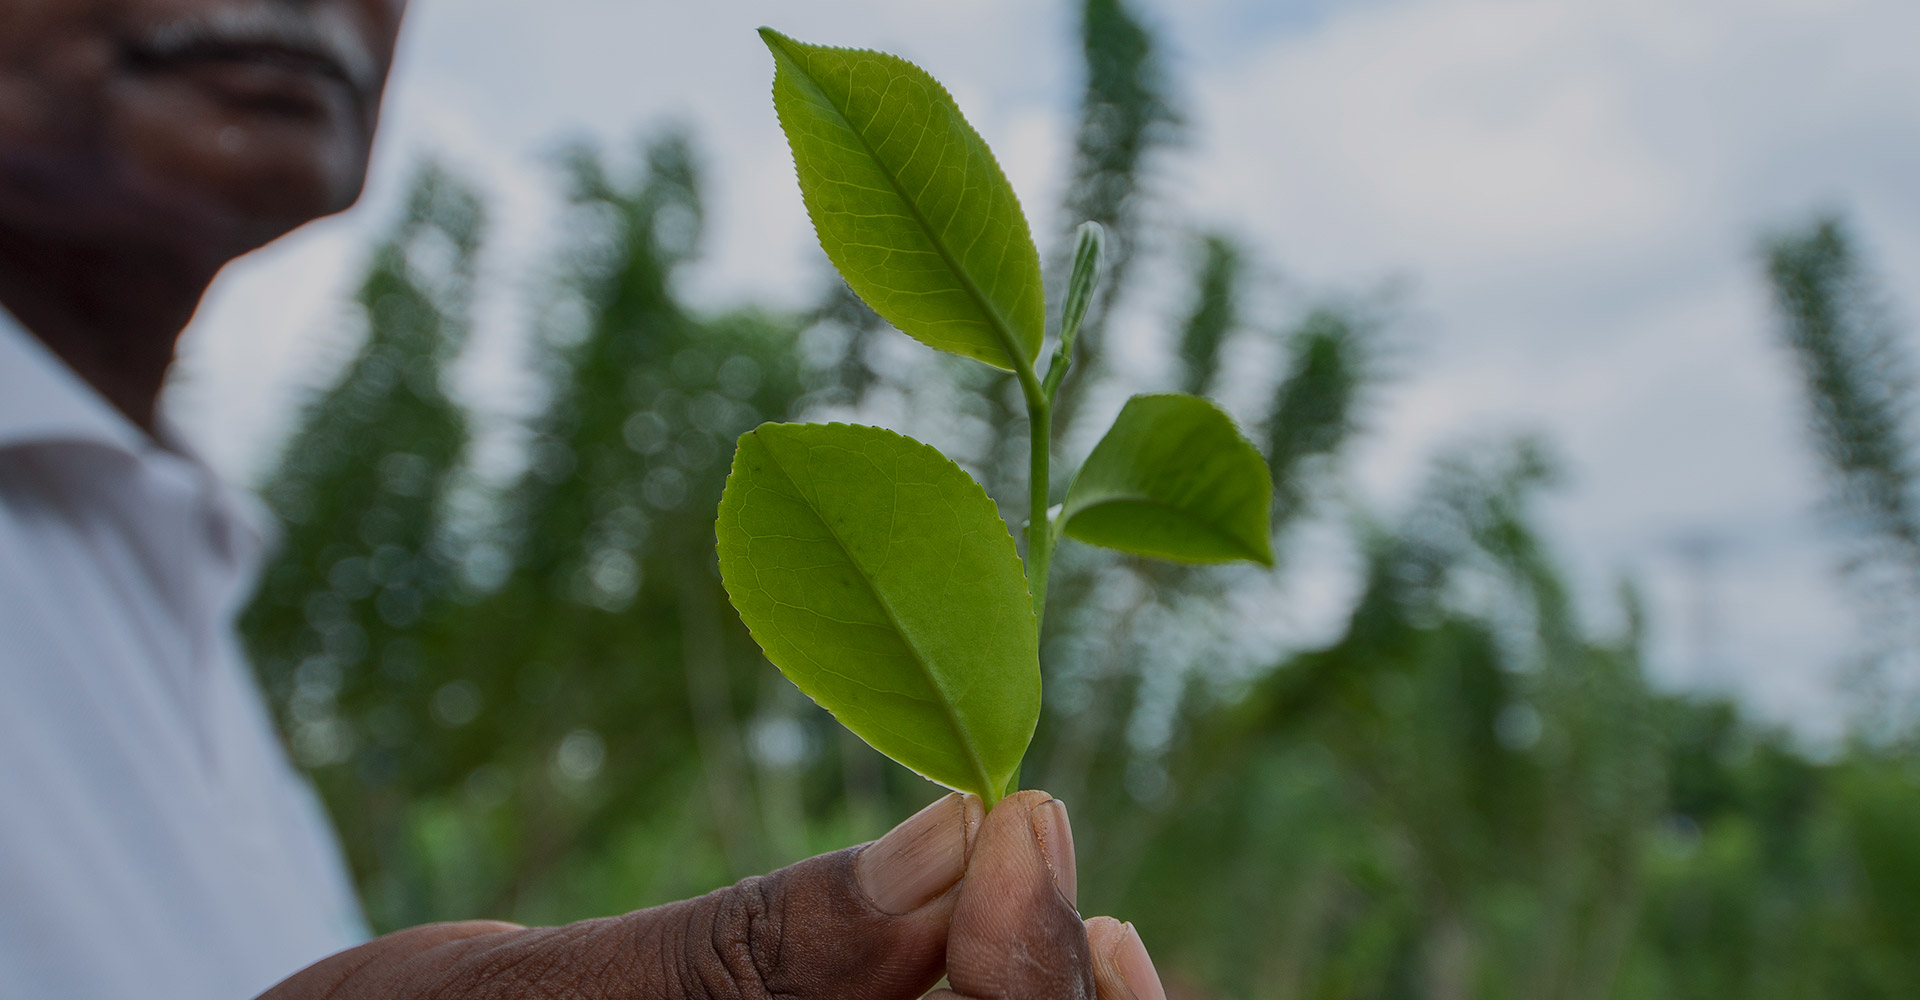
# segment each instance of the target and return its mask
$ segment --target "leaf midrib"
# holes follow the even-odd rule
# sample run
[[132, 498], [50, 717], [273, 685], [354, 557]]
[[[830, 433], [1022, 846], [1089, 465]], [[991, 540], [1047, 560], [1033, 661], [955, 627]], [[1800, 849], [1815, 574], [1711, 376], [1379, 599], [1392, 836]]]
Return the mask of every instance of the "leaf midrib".
[[[936, 232], [913, 198], [908, 195], [896, 174], [876, 151], [861, 128], [853, 123], [847, 111], [815, 79], [792, 53], [783, 51], [780, 56], [794, 68], [797, 77], [841, 119], [907, 209], [913, 220], [926, 235], [968, 296], [985, 315], [1006, 356], [1011, 370], [1017, 372], [1031, 364], [1018, 349], [1009, 324], [951, 253], [943, 237]], [[782, 36], [782, 49], [790, 40]]]
[[980, 793], [986, 797], [993, 789], [994, 782], [952, 703], [951, 696], [921, 652], [908, 637], [908, 633], [893, 608], [869, 577], [866, 570], [855, 557], [848, 545], [795, 478], [777, 452], [762, 439], [762, 446], [785, 479], [806, 502], [807, 509], [814, 514], [856, 573], [862, 584], [880, 608], [932, 688], [940, 697], [936, 699], [980, 780]]

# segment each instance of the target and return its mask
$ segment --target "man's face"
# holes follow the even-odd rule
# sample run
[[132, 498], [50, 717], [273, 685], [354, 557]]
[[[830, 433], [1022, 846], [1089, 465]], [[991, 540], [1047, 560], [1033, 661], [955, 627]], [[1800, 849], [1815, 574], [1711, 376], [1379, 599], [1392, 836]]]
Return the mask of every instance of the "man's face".
[[363, 184], [380, 99], [406, 0], [0, 0], [0, 225], [78, 241], [129, 242], [229, 257], [353, 203]]

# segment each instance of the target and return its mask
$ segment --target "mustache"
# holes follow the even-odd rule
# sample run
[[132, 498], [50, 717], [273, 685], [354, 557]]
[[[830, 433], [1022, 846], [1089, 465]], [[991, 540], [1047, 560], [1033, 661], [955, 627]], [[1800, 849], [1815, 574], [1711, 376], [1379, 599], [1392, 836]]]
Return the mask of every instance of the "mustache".
[[363, 93], [371, 93], [380, 81], [379, 65], [364, 38], [344, 14], [334, 7], [292, 7], [277, 3], [249, 3], [193, 14], [162, 25], [148, 34], [142, 47], [152, 54], [164, 58], [210, 47], [282, 49], [322, 60], [332, 65], [351, 85]]

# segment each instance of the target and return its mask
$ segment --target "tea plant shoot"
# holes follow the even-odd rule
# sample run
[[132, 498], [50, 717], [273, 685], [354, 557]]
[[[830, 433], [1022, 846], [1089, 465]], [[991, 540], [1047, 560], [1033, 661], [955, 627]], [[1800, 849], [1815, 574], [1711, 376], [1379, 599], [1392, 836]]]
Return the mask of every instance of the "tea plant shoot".
[[1100, 277], [1103, 234], [1090, 222], [1079, 231], [1055, 348], [1042, 370], [1047, 311], [1039, 255], [1017, 197], [986, 144], [936, 79], [905, 59], [877, 52], [810, 45], [761, 29], [775, 62], [774, 104], [794, 158], [801, 194], [823, 249], [849, 286], [886, 321], [916, 341], [1011, 372], [1021, 387], [1032, 433], [1024, 564], [1012, 533], [983, 488], [939, 450], [886, 429], [844, 424], [766, 424], [741, 436], [719, 510], [717, 530], [721, 575], [731, 601], [765, 654], [794, 684], [875, 748], [934, 782], [980, 795], [989, 808], [1014, 788], [1041, 709], [1040, 637], [1052, 551], [1063, 538], [1161, 559], [1201, 563], [1243, 560], [1272, 565], [1268, 525], [1273, 489], [1263, 459], [1223, 411], [1197, 395], [1152, 395], [1132, 399], [1074, 477], [1059, 508], [1050, 504], [1052, 417], [1080, 324]]

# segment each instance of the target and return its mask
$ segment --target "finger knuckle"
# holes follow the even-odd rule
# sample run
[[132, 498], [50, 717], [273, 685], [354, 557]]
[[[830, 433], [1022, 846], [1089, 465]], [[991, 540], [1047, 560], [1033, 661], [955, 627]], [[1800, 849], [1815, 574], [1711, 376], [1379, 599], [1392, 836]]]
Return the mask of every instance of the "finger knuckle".
[[686, 934], [680, 978], [684, 1000], [778, 1000], [786, 995], [779, 987], [781, 964], [781, 935], [785, 922], [781, 896], [765, 877], [753, 877], [710, 895]]

